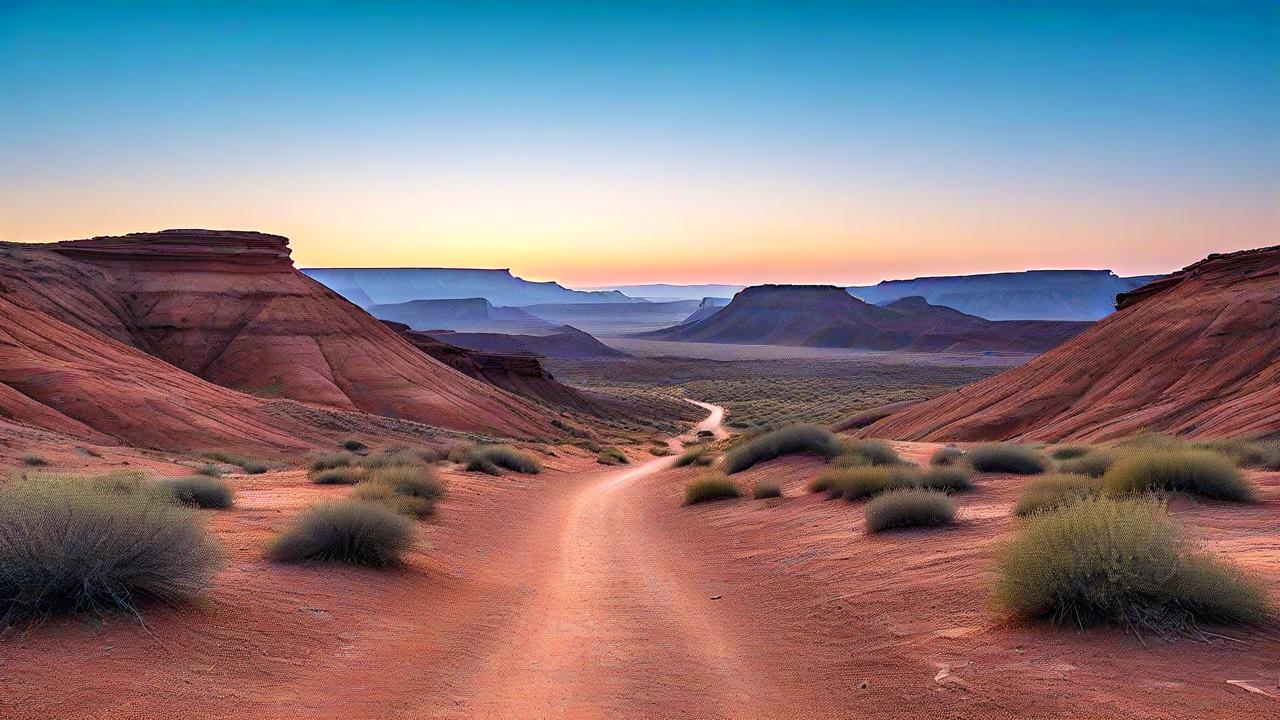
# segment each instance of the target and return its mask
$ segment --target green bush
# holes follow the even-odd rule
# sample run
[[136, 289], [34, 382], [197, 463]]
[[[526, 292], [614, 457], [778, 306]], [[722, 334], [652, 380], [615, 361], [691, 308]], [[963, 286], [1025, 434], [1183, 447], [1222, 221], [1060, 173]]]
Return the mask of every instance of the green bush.
[[20, 461], [23, 465], [31, 466], [35, 467], [48, 465], [48, 460], [42, 456], [34, 453], [26, 453], [21, 456]]
[[1113, 452], [1105, 449], [1095, 448], [1083, 456], [1057, 461], [1057, 471], [1067, 474], [1085, 475], [1099, 479], [1110, 467], [1115, 461], [1116, 456]]
[[383, 568], [400, 564], [403, 553], [411, 546], [413, 526], [410, 520], [384, 505], [356, 500], [341, 500], [318, 504], [305, 511], [273, 541], [268, 552], [270, 559], [280, 562], [296, 563], [315, 562], [339, 562]]
[[790, 425], [764, 433], [735, 447], [724, 455], [724, 468], [726, 473], [731, 474], [745, 470], [761, 462], [796, 453], [813, 453], [829, 459], [839, 454], [840, 448], [839, 442], [830, 431], [815, 425]]
[[1030, 475], [1044, 473], [1049, 467], [1049, 460], [1036, 449], [1020, 445], [994, 443], [977, 446], [967, 453], [968, 460], [972, 467], [979, 472]]
[[894, 449], [883, 441], [871, 439], [844, 441], [840, 446], [840, 454], [831, 462], [840, 467], [852, 467], [860, 465], [890, 465], [901, 464], [902, 460]]
[[345, 450], [354, 453], [365, 449], [366, 445], [362, 442], [354, 438], [350, 438], [342, 441], [339, 445]]
[[1257, 489], [1228, 461], [1219, 455], [1205, 451], [1150, 449], [1134, 451], [1118, 459], [1102, 477], [1102, 488], [1106, 494], [1115, 494], [1164, 490], [1195, 494], [1214, 499], [1241, 502], [1253, 501]]
[[1026, 483], [1015, 505], [1014, 513], [1023, 516], [1056, 508], [1083, 498], [1095, 496], [1101, 491], [1101, 481], [1097, 478], [1079, 474], [1055, 474], [1034, 478]]
[[697, 479], [687, 484], [685, 490], [685, 504], [690, 505], [715, 500], [737, 498], [741, 496], [741, 490], [735, 482], [721, 474], [714, 474]]
[[937, 466], [950, 466], [958, 463], [963, 460], [965, 455], [963, 451], [958, 448], [949, 446], [940, 448], [932, 454], [929, 461], [930, 465]]
[[875, 497], [867, 505], [865, 513], [866, 517], [866, 527], [868, 532], [878, 532], [894, 528], [933, 526], [951, 523], [954, 519], [955, 512], [954, 503], [943, 493], [935, 490], [915, 489], [893, 489]]
[[1197, 622], [1245, 623], [1262, 621], [1267, 612], [1266, 595], [1261, 583], [1211, 556], [1188, 550], [1179, 538], [1176, 527], [1160, 503], [1149, 497], [1118, 499], [1101, 497], [1080, 499], [1056, 510], [1031, 516], [1017, 537], [1003, 546], [998, 555], [993, 600], [998, 607], [1014, 615], [1082, 626], [1098, 623], [1113, 623], [1134, 630], [1188, 627]]
[[354, 465], [359, 463], [360, 458], [348, 452], [340, 452], [328, 453], [316, 456], [311, 461], [309, 467], [311, 471], [315, 472]]
[[852, 501], [867, 498], [897, 488], [913, 487], [919, 480], [919, 475], [913, 468], [904, 466], [862, 466], [858, 467], [824, 470], [810, 486], [811, 491], [828, 493], [833, 498], [841, 498]]
[[674, 463], [674, 467], [684, 467], [693, 464], [703, 457], [708, 450], [704, 445], [695, 445], [683, 451], [676, 459]]
[[1068, 445], [1058, 447], [1051, 451], [1050, 456], [1056, 460], [1065, 460], [1083, 457], [1091, 452], [1092, 448], [1088, 446], [1078, 445]]
[[218, 465], [210, 464], [203, 464], [194, 469], [197, 474], [215, 478], [221, 477], [224, 474], [222, 469]]
[[526, 474], [538, 474], [541, 470], [541, 465], [532, 456], [509, 447], [500, 445], [478, 445], [465, 449], [465, 470], [482, 472], [493, 475], [500, 475], [503, 468], [504, 469]]
[[202, 592], [222, 563], [222, 553], [195, 512], [175, 504], [167, 494], [156, 492], [111, 491], [112, 482], [97, 482], [76, 478], [14, 481], [0, 488], [0, 620], [64, 613], [100, 613], [117, 608], [137, 613], [146, 602], [177, 603]]
[[225, 509], [233, 506], [233, 492], [229, 485], [218, 478], [201, 475], [187, 477], [173, 478], [160, 481], [156, 487], [170, 494], [179, 503], [207, 509]]
[[330, 485], [335, 484], [350, 485], [360, 482], [365, 476], [365, 472], [362, 468], [353, 466], [346, 466], [317, 471], [312, 471], [307, 474], [313, 484]]
[[619, 449], [615, 447], [606, 447], [597, 454], [597, 460], [598, 464], [611, 465], [630, 464], [627, 456]]
[[753, 486], [753, 497], [757, 499], [773, 498], [782, 496], [781, 486], [776, 482], [768, 480], [757, 480]]
[[919, 475], [916, 485], [921, 488], [950, 492], [971, 490], [974, 486], [971, 473], [964, 467], [935, 466], [928, 469]]

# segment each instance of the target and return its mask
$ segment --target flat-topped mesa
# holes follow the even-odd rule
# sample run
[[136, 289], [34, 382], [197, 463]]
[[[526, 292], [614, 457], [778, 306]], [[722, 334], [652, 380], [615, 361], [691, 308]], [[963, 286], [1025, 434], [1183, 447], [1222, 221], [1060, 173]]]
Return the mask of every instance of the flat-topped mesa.
[[63, 255], [93, 262], [213, 262], [269, 269], [293, 268], [288, 238], [282, 236], [252, 231], [189, 229], [171, 229], [157, 232], [133, 233], [121, 236], [103, 236], [79, 240], [62, 241], [44, 247]]

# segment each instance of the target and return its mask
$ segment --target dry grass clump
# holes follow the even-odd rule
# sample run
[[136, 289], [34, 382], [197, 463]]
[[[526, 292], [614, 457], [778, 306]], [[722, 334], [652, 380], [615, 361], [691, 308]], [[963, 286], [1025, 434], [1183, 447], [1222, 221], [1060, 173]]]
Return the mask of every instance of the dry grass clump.
[[619, 449], [615, 447], [606, 447], [598, 453], [596, 459], [599, 464], [612, 465], [629, 464], [629, 460], [625, 454]]
[[1248, 623], [1261, 621], [1269, 609], [1262, 583], [1212, 556], [1189, 549], [1179, 538], [1177, 529], [1161, 503], [1150, 497], [1119, 499], [1101, 497], [1080, 499], [1056, 510], [1031, 516], [1019, 536], [1004, 545], [997, 558], [993, 600], [998, 607], [1014, 615], [1082, 626], [1110, 622], [1138, 632], [1143, 630], [1188, 629], [1199, 623]]
[[1050, 457], [1056, 460], [1064, 460], [1082, 457], [1091, 452], [1093, 448], [1086, 445], [1066, 445], [1054, 448], [1050, 453]]
[[261, 474], [266, 472], [270, 469], [270, 465], [262, 460], [223, 451], [210, 451], [202, 454], [204, 458], [240, 467], [245, 474]]
[[227, 509], [233, 505], [234, 495], [230, 486], [225, 482], [217, 478], [201, 475], [173, 478], [160, 481], [156, 487], [160, 490], [168, 493], [179, 503], [206, 509]]
[[346, 466], [317, 471], [309, 471], [308, 476], [312, 483], [324, 485], [352, 485], [361, 481], [365, 476], [364, 468], [353, 466]]
[[351, 452], [358, 452], [365, 449], [366, 444], [357, 439], [349, 438], [342, 441], [339, 446], [345, 450]]
[[658, 457], [662, 457], [670, 455], [672, 451], [667, 445], [657, 445], [651, 447], [649, 450], [650, 454]]
[[1212, 451], [1227, 457], [1239, 467], [1269, 469], [1280, 469], [1280, 443], [1268, 443], [1263, 441], [1248, 439], [1221, 439], [1192, 443], [1190, 448]]
[[868, 503], [865, 511], [867, 532], [878, 532], [895, 528], [936, 526], [951, 523], [955, 515], [954, 505], [945, 493], [935, 490], [909, 488], [892, 490], [879, 495]]
[[862, 465], [894, 465], [904, 463], [893, 448], [883, 441], [871, 439], [844, 441], [840, 446], [840, 454], [830, 461], [838, 467], [852, 467]]
[[777, 482], [769, 480], [759, 480], [754, 483], [752, 493], [754, 498], [759, 499], [782, 497], [782, 491], [780, 486]]
[[0, 488], [0, 621], [62, 613], [100, 614], [117, 608], [137, 613], [146, 602], [177, 603], [202, 592], [222, 563], [222, 553], [195, 512], [174, 503], [166, 494], [155, 492], [111, 491], [112, 482], [98, 483], [75, 477], [17, 481]]
[[538, 474], [542, 469], [537, 460], [530, 455], [506, 446], [498, 445], [477, 445], [463, 449], [461, 454], [466, 470], [482, 472], [493, 475], [501, 475], [503, 469], [526, 474]]
[[724, 475], [716, 473], [694, 480], [687, 484], [685, 490], [685, 504], [689, 505], [723, 499], [737, 498], [741, 496], [741, 490], [735, 482]]
[[790, 454], [813, 453], [829, 459], [840, 453], [840, 445], [836, 437], [830, 431], [818, 426], [801, 424], [786, 426], [766, 432], [735, 447], [724, 455], [724, 468], [727, 475], [739, 472], [762, 462]]
[[1231, 463], [1221, 456], [1207, 451], [1185, 450], [1148, 449], [1134, 451], [1118, 459], [1102, 477], [1103, 492], [1115, 494], [1164, 490], [1189, 493], [1220, 500], [1248, 502], [1256, 498], [1256, 489]]
[[979, 472], [1030, 475], [1046, 472], [1049, 468], [1049, 460], [1037, 449], [1021, 445], [998, 443], [978, 445], [967, 453], [967, 458], [971, 466]]
[[23, 465], [35, 467], [44, 466], [49, 464], [47, 459], [40, 455], [33, 453], [25, 453], [20, 457], [20, 461]]
[[366, 479], [357, 486], [353, 494], [357, 498], [386, 504], [401, 513], [421, 517], [433, 512], [437, 501], [445, 494], [445, 486], [428, 467], [421, 466], [392, 466], [371, 472]]
[[346, 451], [342, 452], [326, 453], [313, 457], [309, 465], [309, 471], [316, 472], [341, 467], [351, 466], [359, 463], [360, 457]]
[[1018, 499], [1014, 511], [1016, 515], [1023, 516], [1057, 508], [1083, 498], [1095, 496], [1101, 491], [1101, 481], [1097, 478], [1079, 474], [1054, 474], [1038, 477], [1028, 481]]
[[212, 464], [203, 464], [194, 469], [196, 474], [216, 478], [221, 477], [224, 473], [220, 466]]
[[915, 483], [917, 487], [945, 492], [954, 492], [972, 490], [974, 486], [971, 473], [967, 468], [955, 466], [934, 466], [921, 473]]
[[1080, 475], [1085, 475], [1099, 479], [1110, 467], [1115, 462], [1116, 456], [1113, 451], [1100, 448], [1093, 448], [1085, 455], [1063, 460], [1057, 461], [1057, 470], [1062, 473]]
[[674, 463], [674, 467], [684, 467], [693, 464], [704, 464], [700, 462], [707, 454], [707, 447], [704, 445], [695, 445], [684, 450], [676, 459]]
[[270, 559], [280, 562], [296, 563], [317, 562], [341, 562], [379, 568], [385, 568], [400, 564], [403, 554], [411, 546], [413, 526], [412, 521], [382, 504], [352, 500], [341, 500], [318, 504], [305, 511], [273, 541], [268, 551]]
[[824, 470], [809, 487], [813, 492], [826, 492], [833, 498], [841, 498], [852, 501], [867, 498], [893, 489], [912, 487], [919, 481], [919, 475], [911, 466], [862, 466], [856, 467]]
[[935, 466], [950, 466], [958, 463], [963, 460], [965, 455], [963, 451], [958, 448], [949, 446], [940, 448], [933, 453], [930, 458], [929, 464]]

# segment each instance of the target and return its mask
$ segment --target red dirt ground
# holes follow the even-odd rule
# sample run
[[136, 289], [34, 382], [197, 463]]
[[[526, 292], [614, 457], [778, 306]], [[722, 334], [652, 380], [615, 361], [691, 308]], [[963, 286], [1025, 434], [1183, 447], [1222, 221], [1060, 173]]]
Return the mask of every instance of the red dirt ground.
[[[861, 507], [803, 492], [821, 465], [816, 459], [794, 458], [768, 463], [735, 477], [781, 479], [786, 497], [680, 506], [683, 484], [700, 471], [636, 452], [631, 467], [602, 468], [584, 451], [563, 450], [542, 475], [493, 477], [446, 471], [452, 490], [434, 517], [421, 524], [420, 539], [405, 568], [390, 573], [336, 566], [292, 567], [264, 562], [263, 545], [297, 512], [320, 498], [344, 495], [349, 488], [312, 486], [298, 470], [236, 479], [238, 506], [208, 515], [231, 558], [204, 601], [191, 608], [156, 609], [147, 616], [150, 633], [125, 616], [100, 624], [59, 619], [6, 638], [0, 646], [0, 716], [16, 718], [904, 718], [1140, 718], [1269, 717], [1280, 711], [1280, 627], [1225, 631], [1233, 640], [1138, 639], [1112, 629], [1073, 630], [1007, 622], [986, 607], [993, 543], [1015, 528], [1010, 511], [1023, 477], [982, 476], [975, 491], [956, 496], [960, 522], [947, 528], [865, 535]], [[1261, 574], [1280, 597], [1280, 473], [1254, 473], [1264, 500], [1249, 506], [1179, 499], [1173, 510], [1194, 538]], [[935, 445], [899, 444], [910, 455], [922, 459]]]

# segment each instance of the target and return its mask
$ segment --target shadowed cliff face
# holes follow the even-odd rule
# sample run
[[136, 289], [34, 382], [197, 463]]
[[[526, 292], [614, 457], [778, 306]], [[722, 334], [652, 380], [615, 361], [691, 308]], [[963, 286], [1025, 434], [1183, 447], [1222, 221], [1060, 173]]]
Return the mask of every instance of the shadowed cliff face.
[[1023, 366], [912, 407], [869, 427], [866, 434], [906, 439], [959, 440], [1022, 438], [1051, 440], [1118, 438], [1146, 429], [1206, 437], [1280, 433], [1280, 263], [1280, 246], [1224, 255], [1216, 255], [1119, 298], [1119, 310], [1082, 335]]
[[548, 413], [524, 400], [466, 376], [422, 354], [368, 314], [292, 268], [286, 238], [258, 233], [196, 230], [152, 233], [41, 245], [5, 245], [0, 260], [0, 281], [30, 309], [93, 336], [104, 336], [220, 386], [267, 398], [289, 398], [336, 408], [397, 417], [446, 428], [505, 435], [551, 435]]
[[1040, 321], [994, 322], [928, 303], [921, 298], [906, 298], [882, 307], [869, 305], [835, 286], [803, 286], [763, 285], [743, 290], [725, 307], [702, 319], [643, 335], [655, 339], [698, 342], [920, 351], [987, 351], [1040, 352], [1084, 330], [1088, 323]]

